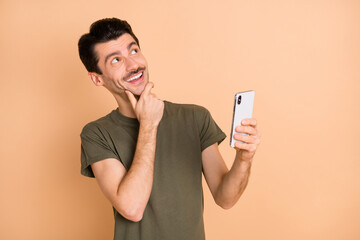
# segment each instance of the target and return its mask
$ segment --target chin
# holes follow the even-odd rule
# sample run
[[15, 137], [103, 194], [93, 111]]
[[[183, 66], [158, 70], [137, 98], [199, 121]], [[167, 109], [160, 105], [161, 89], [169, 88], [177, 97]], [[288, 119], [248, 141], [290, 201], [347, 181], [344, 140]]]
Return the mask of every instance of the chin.
[[135, 96], [140, 97], [140, 96], [143, 92], [145, 88], [145, 85], [136, 89], [126, 89], [129, 91]]
[[133, 92], [134, 95], [139, 96], [142, 94], [145, 88], [144, 86], [143, 88], [138, 90], [135, 92]]
[[141, 83], [140, 87], [139, 85], [137, 89], [134, 89], [133, 94], [136, 95], [140, 96], [143, 92], [145, 89], [146, 84], [147, 86], [148, 81], [143, 81], [145, 82]]

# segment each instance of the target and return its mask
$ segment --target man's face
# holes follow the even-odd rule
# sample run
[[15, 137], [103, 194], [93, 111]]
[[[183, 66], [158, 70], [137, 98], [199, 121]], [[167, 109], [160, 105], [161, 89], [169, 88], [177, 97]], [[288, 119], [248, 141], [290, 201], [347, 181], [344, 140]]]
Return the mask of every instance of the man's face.
[[98, 66], [102, 72], [102, 75], [99, 75], [103, 81], [103, 84], [111, 93], [124, 96], [124, 90], [128, 90], [135, 95], [140, 95], [144, 89], [149, 80], [149, 77], [146, 59], [142, 54], [140, 49], [136, 42], [130, 34], [126, 33], [115, 40], [113, 40], [103, 43], [95, 44], [95, 51], [99, 59]]

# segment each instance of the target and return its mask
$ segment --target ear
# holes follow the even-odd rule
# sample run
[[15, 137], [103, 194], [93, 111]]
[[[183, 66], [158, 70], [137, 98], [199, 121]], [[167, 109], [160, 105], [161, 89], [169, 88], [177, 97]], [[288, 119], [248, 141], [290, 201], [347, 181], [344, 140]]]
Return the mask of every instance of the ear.
[[91, 79], [96, 86], [103, 86], [104, 84], [104, 82], [101, 76], [102, 75], [100, 75], [97, 73], [93, 72], [89, 72], [88, 74]]

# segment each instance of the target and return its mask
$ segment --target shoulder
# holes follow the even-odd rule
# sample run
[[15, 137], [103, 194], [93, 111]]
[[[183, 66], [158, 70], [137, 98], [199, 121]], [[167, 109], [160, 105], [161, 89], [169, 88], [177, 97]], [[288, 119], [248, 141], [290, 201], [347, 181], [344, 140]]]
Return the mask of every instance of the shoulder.
[[209, 111], [204, 107], [199, 105], [193, 104], [181, 104], [177, 103], [165, 102], [165, 107], [164, 118], [171, 121], [175, 121], [179, 123], [179, 122], [184, 124], [187, 126], [192, 125], [197, 127], [197, 129], [201, 129], [204, 123], [209, 121], [211, 119], [211, 115]]
[[95, 120], [88, 123], [84, 126], [81, 132], [81, 136], [91, 135], [96, 134], [96, 135], [101, 133], [105, 131], [106, 128], [110, 125], [112, 125], [112, 116], [115, 110], [107, 114], [107, 115]]
[[165, 101], [165, 111], [168, 111], [166, 112], [171, 114], [178, 113], [189, 113], [193, 114], [202, 113], [208, 113], [209, 111], [204, 107], [199, 105], [193, 104], [182, 104]]

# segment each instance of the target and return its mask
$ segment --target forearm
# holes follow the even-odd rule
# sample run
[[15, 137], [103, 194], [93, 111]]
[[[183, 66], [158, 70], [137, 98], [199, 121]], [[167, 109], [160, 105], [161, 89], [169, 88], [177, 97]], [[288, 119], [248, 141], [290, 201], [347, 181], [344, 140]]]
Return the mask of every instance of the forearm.
[[237, 153], [233, 165], [229, 171], [224, 175], [218, 189], [216, 193], [215, 200], [217, 204], [226, 209], [231, 208], [238, 200], [246, 188], [250, 176], [251, 168], [251, 161], [242, 161]]
[[117, 193], [117, 204], [125, 216], [129, 216], [130, 218], [141, 219], [150, 196], [153, 182], [154, 165], [156, 144], [157, 127], [149, 126], [145, 124], [140, 124], [138, 139], [136, 148], [132, 164], [129, 170], [124, 177], [119, 185]]
[[163, 115], [164, 106], [164, 102], [158, 99], [151, 91], [153, 84], [149, 82], [145, 87], [139, 98], [136, 98], [132, 92], [128, 90], [125, 91], [132, 107], [133, 112], [140, 124], [138, 139], [132, 164], [129, 170], [120, 181], [116, 194], [116, 200], [114, 207], [126, 218], [133, 221], [138, 221], [142, 219], [143, 213], [148, 202], [151, 193], [153, 182], [154, 166], [156, 145], [157, 129]]

